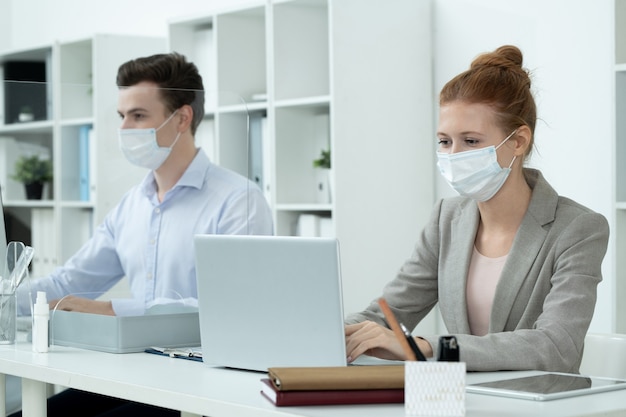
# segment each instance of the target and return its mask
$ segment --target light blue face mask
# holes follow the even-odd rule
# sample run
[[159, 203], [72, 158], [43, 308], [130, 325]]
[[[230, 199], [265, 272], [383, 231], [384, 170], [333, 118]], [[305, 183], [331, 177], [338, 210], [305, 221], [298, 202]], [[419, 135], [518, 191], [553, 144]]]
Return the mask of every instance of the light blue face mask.
[[170, 147], [160, 147], [157, 141], [156, 132], [169, 122], [176, 113], [176, 109], [158, 128], [136, 129], [118, 129], [119, 146], [122, 152], [128, 161], [137, 166], [153, 170], [157, 169], [164, 163], [180, 136], [180, 131], [177, 135], [174, 141]]
[[516, 159], [515, 155], [507, 168], [502, 168], [497, 161], [497, 149], [516, 133], [516, 129], [502, 141], [497, 147], [489, 146], [474, 150], [451, 154], [447, 153], [437, 152], [438, 166], [441, 174], [446, 181], [459, 195], [471, 198], [480, 202], [489, 200], [498, 192], [510, 174], [512, 165]]

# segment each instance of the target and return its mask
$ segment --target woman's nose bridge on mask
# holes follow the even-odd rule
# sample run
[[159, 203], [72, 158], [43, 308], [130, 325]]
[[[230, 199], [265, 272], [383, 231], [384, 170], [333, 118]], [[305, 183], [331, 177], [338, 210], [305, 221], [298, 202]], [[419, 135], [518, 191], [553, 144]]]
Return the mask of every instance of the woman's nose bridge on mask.
[[462, 152], [462, 145], [461, 147], [462, 142], [458, 140], [453, 140], [452, 143], [452, 145], [450, 149], [450, 154], [454, 154], [457, 153]]

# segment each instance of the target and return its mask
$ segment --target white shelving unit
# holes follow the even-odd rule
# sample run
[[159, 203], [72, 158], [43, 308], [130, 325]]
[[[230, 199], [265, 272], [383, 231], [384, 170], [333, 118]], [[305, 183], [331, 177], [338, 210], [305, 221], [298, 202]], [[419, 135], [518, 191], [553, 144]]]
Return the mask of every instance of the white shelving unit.
[[[12, 111], [12, 98], [5, 99], [8, 85], [21, 85], [10, 81], [12, 76], [3, 70], [3, 109], [7, 117], [1, 117], [0, 137], [13, 139], [18, 145], [26, 143], [43, 146], [50, 155], [53, 165], [53, 179], [42, 201], [26, 200], [21, 188], [7, 189], [4, 198], [5, 211], [13, 219], [9, 224], [14, 227], [13, 233], [9, 230], [9, 239], [22, 240], [34, 246], [36, 253], [33, 263], [34, 276], [46, 273], [69, 258], [91, 235], [94, 228], [128, 188], [143, 177], [146, 171], [134, 168], [126, 161], [117, 146], [117, 130], [119, 123], [117, 112], [117, 90], [115, 79], [119, 65], [130, 59], [166, 51], [166, 41], [160, 38], [113, 35], [96, 35], [90, 38], [65, 42], [57, 42], [53, 45], [29, 50], [0, 53], [0, 66], [4, 69], [16, 62], [45, 67], [45, 79], [35, 84], [46, 92], [43, 97], [35, 96], [36, 106], [46, 109], [43, 119], [30, 122], [15, 122], [9, 115]], [[89, 175], [88, 192], [81, 194], [79, 183], [81, 179], [81, 158], [86, 158]], [[88, 142], [87, 151], [81, 155], [81, 131], [92, 130], [92, 134], [84, 144]]]
[[[220, 91], [215, 100], [207, 100], [207, 115], [198, 139], [217, 164], [249, 175], [247, 143], [231, 143], [231, 133], [225, 119], [227, 110], [238, 105], [237, 95], [245, 102], [251, 119], [266, 118], [267, 128], [263, 141], [263, 174], [261, 183], [273, 209], [277, 235], [295, 235], [300, 215], [314, 215], [330, 220], [329, 234], [339, 239], [341, 248], [345, 312], [349, 313], [363, 308], [381, 292], [382, 286], [394, 276], [403, 261], [409, 256], [434, 202], [434, 140], [432, 102], [430, 1], [399, 0], [392, 4], [351, 0], [309, 0], [275, 1], [256, 1], [244, 7], [218, 10], [203, 16], [177, 19], [169, 23], [169, 49], [183, 54], [199, 66], [207, 91]], [[319, 157], [322, 149], [331, 150], [330, 196], [319, 192], [319, 183], [325, 184], [321, 169], [313, 167], [313, 160]]]
[[615, 169], [615, 229], [614, 233], [615, 249], [615, 280], [616, 284], [615, 293], [615, 322], [616, 332], [626, 333], [626, 280], [626, 259], [623, 255], [626, 251], [626, 120], [623, 116], [626, 112], [626, 0], [614, 0], [615, 8], [615, 120]]

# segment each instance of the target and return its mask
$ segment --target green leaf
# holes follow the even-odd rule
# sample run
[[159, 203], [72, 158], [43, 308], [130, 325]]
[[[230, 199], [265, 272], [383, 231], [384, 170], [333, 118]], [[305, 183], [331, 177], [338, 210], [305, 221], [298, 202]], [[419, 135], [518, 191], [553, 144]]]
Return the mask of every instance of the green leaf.
[[28, 184], [38, 182], [48, 182], [52, 180], [52, 162], [48, 159], [41, 159], [37, 154], [32, 156], [22, 156], [17, 159], [15, 166], [15, 172], [12, 178], [25, 184]]
[[320, 158], [313, 160], [313, 165], [314, 167], [325, 168], [330, 169], [331, 165], [331, 161], [330, 150], [321, 150], [321, 154]]

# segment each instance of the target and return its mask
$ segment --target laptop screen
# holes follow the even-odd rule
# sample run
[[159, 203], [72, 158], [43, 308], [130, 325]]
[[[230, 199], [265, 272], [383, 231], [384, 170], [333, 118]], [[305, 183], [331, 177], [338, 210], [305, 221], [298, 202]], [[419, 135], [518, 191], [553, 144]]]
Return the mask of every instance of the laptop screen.
[[334, 239], [269, 236], [195, 235], [195, 244], [198, 285], [198, 296], [203, 360], [208, 364], [220, 366], [263, 371], [275, 366], [346, 366], [346, 361], [338, 242]]

